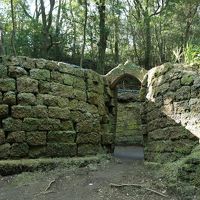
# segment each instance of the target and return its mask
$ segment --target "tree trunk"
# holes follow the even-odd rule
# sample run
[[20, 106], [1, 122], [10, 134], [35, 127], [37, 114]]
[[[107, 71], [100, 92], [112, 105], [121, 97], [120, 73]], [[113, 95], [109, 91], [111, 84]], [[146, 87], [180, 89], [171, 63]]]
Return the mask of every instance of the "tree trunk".
[[15, 40], [16, 28], [15, 24], [15, 20], [14, 9], [13, 0], [10, 1], [11, 6], [11, 10], [12, 22], [12, 30], [11, 41], [11, 45], [14, 56], [16, 56]]
[[150, 25], [151, 19], [148, 14], [147, 12], [144, 17], [145, 33], [145, 56], [144, 65], [146, 69], [150, 69], [151, 67], [151, 29]]
[[98, 3], [98, 8], [100, 19], [99, 26], [100, 34], [100, 38], [98, 44], [98, 57], [97, 70], [100, 74], [104, 74], [105, 68], [105, 54], [107, 43], [107, 36], [108, 34], [106, 30], [105, 23], [105, 17], [106, 19], [105, 10], [105, 0], [100, 0], [99, 5]]
[[3, 29], [0, 23], [0, 55], [1, 57], [4, 53], [3, 40]]
[[83, 38], [83, 42], [81, 56], [80, 63], [80, 67], [83, 67], [84, 51], [85, 51], [86, 37], [86, 31], [87, 23], [88, 15], [88, 11], [87, 0], [84, 1], [85, 13], [85, 18], [84, 25]]

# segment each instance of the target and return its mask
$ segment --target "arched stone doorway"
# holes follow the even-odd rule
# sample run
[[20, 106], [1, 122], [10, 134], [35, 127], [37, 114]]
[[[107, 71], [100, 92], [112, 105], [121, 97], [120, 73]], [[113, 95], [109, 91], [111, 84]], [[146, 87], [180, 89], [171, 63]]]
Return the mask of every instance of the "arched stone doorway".
[[146, 73], [146, 70], [135, 65], [129, 62], [128, 62], [123, 65], [120, 65], [109, 72], [106, 76], [109, 83], [111, 89], [115, 90], [116, 97], [116, 105], [117, 109], [116, 120], [115, 146], [114, 154], [120, 157], [124, 157], [134, 159], [143, 159], [144, 155], [143, 150], [143, 135], [141, 125], [141, 105], [142, 103], [140, 99], [140, 95], [141, 83]]

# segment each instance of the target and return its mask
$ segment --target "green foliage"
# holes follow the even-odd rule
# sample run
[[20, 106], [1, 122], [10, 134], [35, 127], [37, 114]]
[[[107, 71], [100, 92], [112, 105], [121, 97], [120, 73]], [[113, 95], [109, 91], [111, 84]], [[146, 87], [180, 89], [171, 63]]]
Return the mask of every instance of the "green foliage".
[[187, 44], [186, 49], [185, 47], [184, 54], [185, 62], [190, 64], [193, 63], [200, 63], [200, 46], [191, 44]]

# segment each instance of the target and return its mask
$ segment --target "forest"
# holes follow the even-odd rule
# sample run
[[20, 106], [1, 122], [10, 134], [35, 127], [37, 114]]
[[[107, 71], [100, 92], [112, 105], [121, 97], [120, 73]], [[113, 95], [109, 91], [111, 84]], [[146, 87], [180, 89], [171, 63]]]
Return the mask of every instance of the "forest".
[[103, 75], [118, 64], [129, 60], [142, 67], [148, 69], [166, 62], [184, 62], [189, 63], [200, 62], [200, 0], [1, 0], [0, 7], [0, 55], [20, 55], [32, 57], [49, 59], [66, 62], [78, 65], [85, 68], [90, 68]]

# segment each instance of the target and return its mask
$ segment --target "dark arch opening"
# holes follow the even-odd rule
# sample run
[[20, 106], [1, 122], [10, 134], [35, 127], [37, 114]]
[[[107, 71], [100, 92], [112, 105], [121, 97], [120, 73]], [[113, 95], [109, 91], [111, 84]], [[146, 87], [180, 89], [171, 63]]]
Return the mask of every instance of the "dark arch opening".
[[137, 78], [133, 76], [128, 74], [124, 74], [113, 83], [114, 88], [116, 91], [116, 107], [117, 105], [116, 128], [115, 143], [114, 152], [114, 156], [125, 159], [138, 160], [144, 160], [143, 137], [141, 126], [141, 114], [140, 116], [141, 104], [140, 97], [139, 95], [141, 87], [141, 82]]

